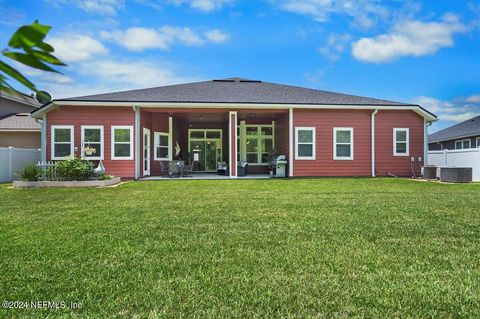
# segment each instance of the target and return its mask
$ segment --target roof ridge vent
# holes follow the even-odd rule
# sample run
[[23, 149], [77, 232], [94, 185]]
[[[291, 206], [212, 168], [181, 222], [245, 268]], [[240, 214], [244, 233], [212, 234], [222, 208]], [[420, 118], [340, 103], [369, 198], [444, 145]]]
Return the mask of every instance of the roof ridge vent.
[[235, 82], [235, 80], [233, 79], [215, 79], [211, 81], [215, 82]]
[[253, 80], [243, 79], [239, 79], [239, 82], [248, 83], [260, 83], [263, 81], [257, 80]]
[[211, 80], [214, 82], [221, 82], [238, 83], [260, 83], [263, 81], [256, 80], [252, 80], [243, 78], [235, 77], [231, 77], [233, 78], [217, 79]]

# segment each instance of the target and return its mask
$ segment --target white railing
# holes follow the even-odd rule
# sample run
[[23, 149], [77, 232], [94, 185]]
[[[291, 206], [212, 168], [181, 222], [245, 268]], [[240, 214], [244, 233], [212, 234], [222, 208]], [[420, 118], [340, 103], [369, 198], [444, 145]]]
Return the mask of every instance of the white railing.
[[[474, 181], [480, 181], [480, 148], [473, 148], [469, 149], [455, 150], [450, 150], [428, 151], [428, 165], [434, 165], [440, 167], [472, 167], [472, 176]], [[437, 171], [437, 177], [439, 172]]]
[[40, 149], [28, 149], [9, 147], [0, 147], [0, 182], [7, 182], [18, 179], [17, 173], [21, 171], [27, 164], [36, 163], [40, 159], [41, 153]]
[[56, 171], [56, 165], [54, 161], [38, 161], [37, 164], [41, 171], [41, 176], [42, 180], [46, 180], [53, 181], [58, 180], [58, 177]]

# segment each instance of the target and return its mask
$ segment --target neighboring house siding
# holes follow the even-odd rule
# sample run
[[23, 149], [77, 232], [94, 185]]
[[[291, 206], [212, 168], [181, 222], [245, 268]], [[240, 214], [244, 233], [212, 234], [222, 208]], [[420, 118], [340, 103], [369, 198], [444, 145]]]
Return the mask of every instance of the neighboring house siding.
[[[132, 108], [121, 107], [89, 106], [75, 107], [77, 106], [62, 106], [48, 113], [47, 114], [47, 159], [51, 160], [51, 125], [74, 125], [74, 146], [78, 148], [77, 154], [80, 155], [81, 145], [81, 125], [104, 125], [104, 158], [103, 162], [106, 169], [106, 174], [130, 178], [135, 176], [135, 171], [134, 160], [111, 160], [111, 126], [124, 125], [134, 126], [135, 122], [135, 114]], [[135, 138], [133, 135], [133, 143], [135, 143]], [[135, 144], [132, 149], [135, 150]], [[135, 134], [135, 129], [132, 133]]]
[[17, 148], [28, 148], [39, 149], [41, 146], [41, 132], [8, 132], [2, 131], [4, 132], [0, 132], [0, 147], [9, 147], [11, 146]]
[[[418, 163], [418, 157], [422, 157], [423, 161], [424, 151], [423, 145], [424, 143], [424, 121], [422, 117], [413, 111], [388, 111], [384, 110], [377, 113], [375, 120], [375, 130], [376, 176], [384, 176], [390, 173], [399, 176], [412, 176], [411, 164], [417, 176], [419, 176], [421, 168], [422, 162]], [[393, 156], [393, 128], [409, 128], [409, 156]], [[412, 164], [411, 157], [415, 157], [415, 160]]]
[[29, 113], [36, 109], [36, 107], [25, 104], [20, 102], [14, 101], [4, 98], [0, 96], [0, 118], [6, 115], [14, 113]]
[[[462, 138], [458, 138], [441, 142], [429, 143], [429, 150], [438, 150], [447, 149], [451, 150], [455, 149], [455, 143], [456, 142], [454, 141], [468, 139], [464, 137]], [[476, 142], [477, 138], [480, 138], [480, 135], [476, 136], [470, 137], [471, 148], [479, 147]]]
[[[294, 127], [316, 127], [316, 160], [294, 160], [294, 176], [371, 176], [371, 153], [370, 120], [371, 110], [294, 110], [293, 116]], [[354, 155], [353, 160], [334, 160], [333, 147], [334, 127], [349, 127], [353, 128], [353, 153]], [[294, 135], [294, 144], [296, 139]]]

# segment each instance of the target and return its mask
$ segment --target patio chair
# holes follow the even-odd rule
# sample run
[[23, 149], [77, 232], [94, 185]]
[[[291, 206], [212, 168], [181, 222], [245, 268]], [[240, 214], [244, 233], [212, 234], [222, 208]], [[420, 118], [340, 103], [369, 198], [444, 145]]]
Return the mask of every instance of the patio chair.
[[191, 160], [190, 164], [184, 166], [184, 176], [187, 177], [192, 177], [193, 175], [194, 166], [197, 161], [193, 160]]
[[168, 177], [172, 178], [173, 177], [179, 177], [180, 173], [179, 166], [178, 168], [177, 161], [171, 161], [167, 163], [169, 164], [168, 172]]
[[161, 161], [159, 162], [160, 166], [160, 175], [163, 176], [168, 176], [169, 174], [169, 163], [165, 161]]

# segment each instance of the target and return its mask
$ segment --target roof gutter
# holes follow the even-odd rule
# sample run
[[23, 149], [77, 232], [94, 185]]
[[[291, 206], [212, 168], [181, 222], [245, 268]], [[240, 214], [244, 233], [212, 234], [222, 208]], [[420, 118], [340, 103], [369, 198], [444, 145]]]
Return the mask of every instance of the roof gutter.
[[428, 121], [436, 121], [438, 117], [424, 109], [418, 105], [407, 105], [403, 106], [389, 105], [344, 105], [322, 104], [294, 104], [262, 103], [216, 103], [194, 102], [113, 102], [91, 101], [70, 101], [60, 100], [51, 102], [38, 109], [31, 113], [33, 117], [37, 117], [60, 105], [65, 106], [105, 106], [128, 107], [138, 106], [144, 108], [196, 108], [219, 109], [251, 109], [256, 107], [260, 107], [264, 109], [283, 109], [287, 110], [291, 108], [296, 109], [345, 109], [368, 110], [413, 110]]

